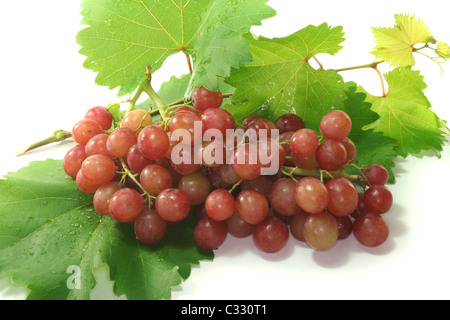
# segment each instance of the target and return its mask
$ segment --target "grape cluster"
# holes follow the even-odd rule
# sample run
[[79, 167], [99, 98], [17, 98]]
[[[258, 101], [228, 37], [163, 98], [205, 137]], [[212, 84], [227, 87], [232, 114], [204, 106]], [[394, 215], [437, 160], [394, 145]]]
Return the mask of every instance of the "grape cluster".
[[[302, 119], [294, 114], [283, 115], [274, 122], [253, 114], [238, 124], [230, 113], [222, 107], [223, 97], [220, 91], [212, 92], [202, 87], [193, 91], [190, 103], [182, 104], [172, 111], [169, 118], [154, 122], [149, 112], [137, 109], [127, 112], [117, 124], [107, 108], [98, 106], [89, 109], [84, 118], [77, 122], [72, 129], [72, 136], [77, 144], [68, 151], [63, 160], [64, 171], [75, 180], [78, 188], [84, 192], [93, 194], [93, 206], [98, 213], [110, 216], [117, 221], [132, 224], [138, 240], [147, 245], [156, 244], [164, 238], [167, 228], [186, 219], [191, 214], [195, 216], [194, 238], [199, 248], [216, 250], [224, 241], [228, 234], [241, 238], [252, 236], [256, 247], [267, 253], [277, 252], [285, 246], [290, 235], [317, 250], [328, 250], [339, 240], [347, 238], [352, 233], [359, 242], [366, 246], [378, 246], [388, 238], [389, 229], [382, 216], [392, 205], [392, 195], [386, 186], [389, 176], [385, 168], [377, 163], [357, 170], [355, 175], [343, 171], [349, 166], [353, 167], [357, 152], [355, 145], [348, 137], [352, 127], [351, 119], [342, 111], [334, 110], [324, 116], [320, 124], [320, 134], [306, 127]], [[224, 135], [230, 130], [242, 129], [247, 134], [243, 140], [234, 140], [231, 156], [227, 158], [227, 145], [213, 139], [200, 141], [200, 147], [194, 149], [196, 125], [204, 134], [209, 129], [216, 129]], [[187, 132], [192, 152], [186, 157], [181, 157], [187, 148], [178, 148], [184, 141], [173, 139], [179, 128]], [[267, 153], [269, 161], [264, 163], [259, 155], [252, 157], [253, 153], [262, 149]], [[276, 171], [269, 174], [263, 173], [276, 158]], [[200, 155], [200, 163], [192, 160], [196, 153]], [[174, 161], [174, 155], [180, 156], [184, 161]], [[273, 130], [278, 130], [279, 137], [272, 136]]]

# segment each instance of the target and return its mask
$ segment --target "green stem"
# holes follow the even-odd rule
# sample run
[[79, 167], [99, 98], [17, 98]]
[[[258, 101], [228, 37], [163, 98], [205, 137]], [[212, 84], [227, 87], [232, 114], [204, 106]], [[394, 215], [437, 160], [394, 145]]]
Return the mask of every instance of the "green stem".
[[63, 141], [71, 137], [71, 132], [60, 129], [58, 129], [50, 136], [49, 137], [37, 142], [31, 144], [22, 150], [16, 153], [16, 156], [20, 156], [30, 151], [38, 148], [52, 143], [57, 142]]
[[367, 64], [355, 66], [343, 68], [337, 69], [332, 69], [336, 72], [339, 72], [353, 70], [367, 68], [373, 68], [373, 69], [377, 68], [378, 64], [384, 63], [386, 61], [377, 61]]
[[229, 189], [228, 192], [231, 193], [243, 182], [243, 179], [240, 180]]
[[142, 80], [135, 94], [132, 99], [129, 100], [130, 105], [127, 111], [127, 113], [134, 110], [138, 99], [139, 99], [142, 93], [144, 92], [143, 87], [144, 86], [143, 83], [147, 80], [146, 78]]
[[168, 121], [170, 118], [169, 113], [168, 106], [155, 91], [152, 87], [151, 84], [151, 77], [150, 66], [147, 66], [147, 70], [146, 77], [141, 83], [140, 87], [153, 101], [155, 103], [164, 122]]
[[301, 176], [315, 177], [315, 178], [319, 179], [323, 178], [323, 174], [326, 173], [330, 178], [334, 178], [343, 177], [348, 179], [351, 181], [361, 181], [361, 177], [358, 175], [354, 175], [348, 174], [342, 171], [338, 171], [332, 172], [322, 170], [302, 169], [303, 168], [284, 166], [281, 170], [282, 173], [288, 176], [293, 177], [294, 175]]
[[153, 195], [147, 192], [143, 187], [136, 177], [136, 174], [135, 174], [130, 170], [122, 157], [120, 157], [120, 161], [124, 172], [120, 172], [124, 175], [122, 179], [123, 179], [127, 176], [140, 188], [143, 193], [142, 192], [142, 196], [144, 196], [148, 198], [150, 204], [150, 199], [156, 199], [156, 196]]
[[351, 163], [350, 166], [351, 166], [357, 170], [360, 174], [362, 181], [363, 179], [365, 183], [369, 186], [371, 185], [368, 178], [365, 176], [364, 171], [363, 169], [353, 163]]
[[[176, 106], [180, 105], [180, 106], [188, 103], [191, 102], [190, 99], [180, 99], [178, 100], [173, 102], [168, 105], [171, 106]], [[226, 94], [222, 94], [223, 99], [224, 98], [228, 98], [234, 95], [232, 94], [234, 93], [224, 93]]]

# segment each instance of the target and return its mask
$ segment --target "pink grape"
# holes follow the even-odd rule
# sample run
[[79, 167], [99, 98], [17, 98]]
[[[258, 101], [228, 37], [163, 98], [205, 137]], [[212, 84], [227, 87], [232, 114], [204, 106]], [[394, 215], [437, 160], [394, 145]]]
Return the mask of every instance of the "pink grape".
[[300, 208], [309, 213], [320, 213], [325, 210], [328, 205], [329, 201], [329, 194], [327, 189], [323, 183], [319, 179], [312, 177], [304, 177], [298, 181], [295, 190], [295, 198], [296, 202]]
[[352, 122], [349, 116], [344, 112], [340, 110], [334, 110], [325, 115], [322, 119], [320, 123], [320, 130], [324, 138], [339, 141], [343, 140], [351, 132], [352, 126]]
[[72, 137], [77, 143], [82, 145], [86, 145], [91, 138], [99, 134], [103, 133], [102, 127], [95, 121], [91, 119], [82, 119], [75, 124], [72, 129]]
[[67, 175], [75, 179], [78, 173], [78, 172], [81, 168], [83, 162], [87, 157], [87, 155], [85, 151], [85, 146], [83, 145], [76, 145], [69, 149], [65, 155], [63, 161], [63, 167]]
[[174, 184], [172, 175], [168, 169], [160, 165], [156, 164], [150, 164], [144, 168], [141, 172], [139, 177], [142, 187], [148, 192], [153, 195], [157, 195], [166, 189], [170, 188]]
[[207, 215], [211, 218], [218, 221], [223, 221], [231, 217], [235, 211], [236, 206], [235, 199], [231, 193], [226, 190], [222, 189], [216, 189], [211, 192], [207, 197], [205, 203], [205, 207]]
[[136, 237], [139, 241], [147, 245], [151, 245], [159, 243], [164, 237], [167, 229], [167, 222], [159, 216], [155, 210], [143, 210], [135, 220], [133, 225]]
[[319, 145], [319, 141], [317, 135], [314, 131], [310, 129], [305, 128], [299, 130], [294, 133], [291, 139], [290, 146], [291, 153], [299, 157], [310, 157], [314, 155]]
[[162, 128], [152, 125], [144, 128], [139, 134], [137, 143], [140, 151], [144, 157], [150, 160], [157, 160], [161, 158], [165, 155], [169, 148], [170, 144], [169, 138], [166, 132]]
[[227, 136], [226, 135], [227, 131], [235, 128], [235, 121], [231, 114], [224, 109], [218, 108], [208, 108], [202, 112], [201, 116], [201, 120], [203, 124], [204, 131], [211, 129], [216, 129], [220, 131], [223, 137]]
[[235, 212], [229, 218], [225, 220], [228, 230], [229, 233], [235, 237], [240, 238], [244, 238], [249, 236], [253, 234], [253, 233], [256, 226], [257, 225], [248, 223], [241, 218], [237, 211], [233, 211]]
[[388, 188], [384, 186], [380, 185], [374, 185], [365, 191], [364, 196], [364, 202], [368, 210], [373, 213], [379, 214], [383, 214], [390, 210], [392, 206], [393, 202], [393, 198], [392, 194]]
[[172, 188], [167, 188], [158, 194], [155, 204], [156, 209], [158, 213], [164, 220], [172, 222], [178, 222], [184, 220], [189, 214], [191, 208], [191, 204], [187, 195], [184, 194], [181, 190]]
[[343, 168], [347, 163], [347, 157], [348, 159], [347, 151], [344, 145], [336, 140], [326, 139], [319, 146], [316, 153], [316, 159], [320, 167], [325, 170], [331, 171], [335, 171]]
[[219, 91], [210, 91], [206, 89], [203, 85], [202, 87], [194, 89], [192, 93], [191, 98], [193, 102], [193, 105], [200, 113], [209, 108], [218, 108], [222, 105], [223, 99], [222, 93]]
[[257, 225], [253, 233], [253, 238], [256, 245], [261, 251], [268, 253], [274, 253], [280, 251], [286, 244], [288, 240], [289, 236], [289, 230], [285, 222], [279, 218], [274, 216], [270, 216], [265, 219]]
[[389, 229], [386, 223], [383, 218], [379, 215], [374, 213], [367, 213], [361, 215], [355, 219], [353, 226], [353, 233], [356, 239], [363, 245], [369, 247], [375, 247], [379, 246], [384, 243], [387, 239], [389, 235]]
[[303, 119], [298, 116], [294, 114], [285, 114], [281, 116], [276, 120], [275, 124], [279, 129], [281, 134], [288, 132], [295, 132], [306, 127], [305, 126]]
[[85, 113], [84, 119], [90, 119], [96, 121], [104, 131], [108, 130], [112, 127], [113, 118], [112, 114], [104, 107], [100, 106], [96, 106], [91, 108]]
[[367, 179], [368, 179], [370, 184], [373, 185], [384, 185], [388, 182], [389, 178], [389, 174], [387, 170], [384, 166], [377, 164], [371, 164], [364, 170], [364, 174]]
[[109, 204], [109, 211], [112, 218], [119, 222], [130, 222], [137, 218], [141, 212], [143, 208], [143, 200], [140, 194], [136, 190], [129, 188], [122, 188], [114, 193], [111, 198]]
[[326, 187], [328, 191], [329, 197], [329, 202], [327, 208], [329, 212], [336, 216], [346, 216], [350, 215], [357, 209], [359, 200], [358, 192], [355, 186], [348, 179], [340, 177], [332, 179], [326, 183]]
[[263, 221], [267, 217], [269, 210], [269, 205], [267, 199], [260, 193], [254, 190], [248, 189], [249, 190], [244, 190], [239, 193], [236, 198], [236, 210], [245, 222], [252, 224], [257, 224]]
[[98, 187], [94, 194], [93, 203], [95, 210], [99, 213], [103, 215], [110, 215], [109, 208], [109, 203], [111, 198], [118, 190], [122, 189], [122, 186], [116, 182], [111, 182], [107, 183]]
[[198, 205], [204, 203], [207, 198], [211, 193], [211, 183], [206, 175], [199, 171], [195, 171], [195, 172], [182, 176], [178, 184], [178, 188], [185, 193], [188, 197], [192, 205]]
[[225, 221], [218, 221], [214, 220], [207, 216], [205, 216], [198, 221], [195, 227], [194, 232], [194, 239], [197, 245], [201, 248], [208, 250], [212, 250], [217, 248], [221, 246], [227, 237], [228, 231]]
[[319, 213], [310, 214], [305, 221], [303, 231], [304, 237], [309, 246], [316, 250], [322, 251], [327, 250], [334, 246], [338, 238], [339, 234], [339, 226], [334, 216], [324, 211]]
[[86, 158], [83, 163], [81, 169], [86, 179], [95, 184], [100, 185], [110, 182], [114, 178], [115, 174], [116, 167], [114, 161], [110, 158], [104, 155], [100, 154], [96, 154]]
[[125, 157], [131, 147], [137, 143], [136, 134], [129, 128], [124, 127], [122, 128], [118, 128], [113, 131], [109, 136], [107, 142], [107, 147], [108, 151], [112, 156], [117, 157]]
[[301, 210], [295, 199], [295, 192], [296, 184], [294, 180], [287, 178], [281, 178], [272, 184], [268, 198], [271, 205], [274, 210], [280, 214], [288, 216], [292, 216], [298, 214]]

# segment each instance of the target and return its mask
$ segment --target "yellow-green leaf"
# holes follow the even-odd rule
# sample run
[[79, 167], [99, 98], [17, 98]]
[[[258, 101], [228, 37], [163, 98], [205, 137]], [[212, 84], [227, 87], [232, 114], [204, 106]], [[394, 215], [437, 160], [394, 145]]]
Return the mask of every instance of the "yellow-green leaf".
[[426, 25], [421, 20], [417, 19], [413, 16], [407, 15], [395, 15], [395, 19], [396, 25], [392, 28], [372, 28], [376, 42], [376, 46], [372, 52], [378, 59], [390, 62], [392, 66], [398, 66], [402, 67], [414, 65], [415, 61], [413, 54], [416, 44], [425, 44], [430, 42], [434, 42], [434, 40]]

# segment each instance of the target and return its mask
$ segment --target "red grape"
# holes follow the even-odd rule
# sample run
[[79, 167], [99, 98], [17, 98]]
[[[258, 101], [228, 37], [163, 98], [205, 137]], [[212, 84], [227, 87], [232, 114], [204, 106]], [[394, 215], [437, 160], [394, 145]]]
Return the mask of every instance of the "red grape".
[[320, 123], [320, 130], [322, 134], [325, 139], [332, 139], [338, 141], [340, 141], [347, 137], [350, 132], [352, 128], [352, 122], [349, 116], [344, 112], [340, 110], [334, 110], [325, 115], [322, 119]]
[[109, 203], [111, 198], [118, 190], [122, 189], [122, 186], [116, 182], [109, 182], [97, 188], [94, 194], [93, 203], [95, 210], [99, 213], [103, 215], [110, 215], [109, 208]]
[[112, 218], [119, 222], [130, 222], [134, 220], [141, 212], [143, 208], [143, 200], [140, 194], [135, 190], [131, 188], [122, 188], [114, 193], [110, 200], [109, 205], [109, 211]]
[[114, 178], [115, 174], [116, 167], [114, 161], [110, 158], [104, 155], [98, 154], [97, 155], [93, 155], [86, 158], [83, 163], [81, 169], [86, 179], [95, 184], [100, 185], [110, 182]]
[[[199, 136], [200, 140], [197, 142], [201, 142], [201, 138], [203, 133], [203, 126], [201, 117], [196, 113], [184, 111], [181, 111], [174, 114], [170, 122], [169, 129], [172, 135], [178, 130], [177, 134], [179, 134], [183, 137], [181, 142], [185, 144], [193, 144], [196, 142], [195, 138], [195, 130], [199, 129]], [[185, 130], [184, 131], [189, 134], [185, 136], [181, 130]], [[186, 141], [184, 140], [189, 139]]]
[[188, 197], [192, 205], [198, 205], [204, 202], [208, 195], [210, 195], [211, 189], [211, 184], [207, 176], [203, 174], [203, 173], [199, 171], [195, 171], [195, 172], [182, 176], [178, 184], [178, 188], [185, 193]]
[[205, 203], [205, 207], [207, 215], [211, 218], [218, 221], [223, 221], [231, 217], [235, 211], [235, 200], [232, 194], [226, 190], [222, 189], [216, 189], [209, 194], [206, 199]]
[[369, 247], [375, 247], [379, 246], [384, 243], [387, 239], [389, 235], [389, 229], [385, 221], [380, 215], [372, 213], [368, 213], [360, 215], [356, 218], [353, 224], [353, 233], [356, 239], [363, 245]]
[[110, 129], [112, 125], [113, 117], [111, 113], [104, 107], [100, 106], [96, 106], [91, 108], [86, 112], [86, 113], [84, 117], [86, 119], [90, 119], [96, 121], [100, 126], [105, 131]]
[[317, 135], [314, 131], [310, 129], [305, 128], [299, 130], [294, 133], [291, 139], [290, 146], [291, 154], [295, 155], [299, 157], [310, 157], [314, 155], [319, 145], [319, 141]]
[[324, 251], [329, 249], [334, 246], [338, 238], [339, 232], [339, 227], [337, 222], [334, 216], [324, 211], [325, 212], [311, 214], [308, 216], [305, 222], [303, 231], [304, 237], [309, 246], [316, 250]]
[[141, 132], [138, 137], [138, 143], [139, 149], [144, 157], [150, 160], [156, 160], [161, 158], [165, 155], [169, 148], [170, 144], [169, 138], [166, 132], [162, 128], [155, 126], [151, 125], [144, 128]]
[[352, 140], [347, 137], [340, 141], [343, 146], [345, 147], [347, 154], [347, 163], [352, 163], [356, 159], [357, 153], [357, 148], [355, 144]]
[[231, 217], [226, 220], [225, 220], [228, 230], [229, 233], [235, 237], [240, 238], [244, 238], [249, 236], [252, 235], [256, 226], [255, 224], [250, 224], [243, 220], [236, 210], [234, 212]]
[[257, 224], [264, 220], [267, 216], [269, 209], [269, 205], [267, 199], [260, 193], [254, 190], [248, 189], [242, 191], [237, 195], [236, 200], [236, 209], [242, 219], [248, 223], [253, 224]]
[[107, 148], [107, 142], [109, 135], [105, 133], [101, 133], [91, 138], [85, 146], [85, 151], [88, 156], [89, 156], [97, 154], [101, 154], [112, 158], [113, 157], [109, 152]]
[[329, 201], [329, 197], [328, 190], [322, 182], [316, 178], [312, 177], [304, 177], [298, 181], [295, 190], [295, 199], [300, 208], [309, 213], [321, 213], [328, 205]]
[[99, 187], [99, 185], [92, 182], [85, 177], [81, 169], [80, 169], [77, 174], [76, 177], [76, 182], [78, 189], [85, 193], [95, 193], [95, 192]]
[[380, 214], [387, 213], [385, 212], [389, 211], [393, 203], [393, 198], [392, 194], [388, 188], [384, 186], [380, 185], [374, 185], [365, 191], [364, 196], [364, 202], [368, 210], [373, 213]]
[[126, 157], [126, 161], [129, 168], [131, 170], [136, 173], [140, 173], [145, 167], [153, 163], [155, 161], [145, 158], [141, 153], [137, 144], [134, 144], [129, 150]]
[[335, 217], [336, 220], [338, 224], [339, 228], [338, 240], [342, 240], [345, 239], [350, 236], [353, 230], [353, 222], [349, 216], [344, 216], [340, 217]]
[[304, 242], [307, 240], [305, 240], [303, 231], [305, 222], [309, 215], [310, 214], [303, 211], [299, 211], [301, 212], [295, 215], [291, 218], [289, 226], [290, 226], [290, 231], [294, 238], [300, 241]]
[[350, 180], [341, 177], [332, 179], [326, 183], [326, 187], [328, 191], [329, 197], [329, 202], [327, 208], [329, 212], [336, 216], [346, 216], [350, 215], [357, 209], [359, 200], [358, 192], [356, 188]]
[[274, 182], [271, 187], [268, 199], [273, 209], [278, 213], [282, 215], [291, 216], [298, 214], [301, 210], [295, 199], [295, 192], [296, 184], [294, 180], [287, 178], [281, 178]]
[[171, 174], [168, 169], [160, 165], [156, 164], [150, 164], [144, 168], [141, 172], [139, 177], [142, 187], [148, 192], [153, 195], [157, 195], [164, 190], [172, 187], [173, 183], [173, 178]]
[[368, 180], [371, 185], [384, 185], [388, 182], [389, 178], [389, 174], [387, 170], [384, 166], [377, 164], [371, 164], [364, 170], [364, 174], [365, 176]]
[[258, 153], [257, 145], [251, 144], [246, 143], [236, 148], [234, 155], [234, 160], [232, 164], [231, 164], [233, 169], [238, 176], [245, 180], [251, 180], [255, 179], [261, 175], [261, 170], [262, 166], [259, 160]]
[[82, 145], [86, 145], [91, 138], [99, 134], [103, 133], [102, 127], [95, 121], [91, 119], [82, 119], [75, 124], [72, 129], [72, 137], [77, 143]]
[[197, 245], [201, 248], [208, 250], [212, 250], [217, 248], [222, 245], [225, 240], [228, 233], [227, 224], [223, 221], [218, 221], [214, 220], [207, 216], [205, 216], [198, 221], [195, 227], [194, 232], [194, 239]]
[[125, 114], [121, 123], [121, 127], [125, 127], [130, 129], [135, 133], [136, 137], [137, 137], [144, 127], [151, 125], [153, 120], [152, 119], [151, 115], [146, 111], [141, 109], [135, 109]]
[[201, 120], [203, 124], [204, 131], [211, 129], [217, 129], [222, 135], [222, 137], [226, 137], [227, 131], [235, 128], [235, 121], [233, 117], [226, 110], [222, 109], [212, 108], [208, 108], [202, 112], [201, 116]]
[[166, 232], [167, 226], [167, 222], [159, 216], [155, 210], [145, 210], [136, 218], [133, 225], [136, 237], [139, 241], [143, 243], [148, 245], [152, 245], [158, 243], [163, 239]]
[[83, 145], [76, 145], [68, 150], [64, 157], [63, 162], [63, 167], [67, 175], [75, 179], [78, 173], [78, 172], [81, 168], [83, 162], [87, 157], [87, 155], [85, 151], [85, 146]]
[[189, 214], [191, 208], [191, 204], [187, 195], [182, 192], [181, 190], [172, 188], [167, 188], [159, 193], [155, 202], [155, 206], [158, 213], [164, 220], [172, 222], [178, 222], [184, 220]]
[[113, 131], [109, 136], [107, 140], [107, 147], [108, 151], [112, 156], [117, 157], [125, 157], [131, 147], [137, 143], [137, 139], [135, 133], [129, 128], [124, 127], [122, 128], [118, 128]]
[[279, 218], [274, 216], [270, 216], [265, 219], [257, 225], [253, 233], [253, 238], [256, 246], [262, 251], [268, 253], [274, 253], [280, 251], [286, 244], [288, 240], [289, 236], [289, 230], [285, 222]]
[[285, 114], [281, 116], [276, 120], [275, 124], [279, 129], [281, 134], [288, 132], [295, 132], [306, 127], [305, 126], [303, 119], [298, 116], [294, 114]]
[[319, 146], [316, 153], [316, 159], [320, 167], [325, 170], [331, 171], [335, 171], [340, 169], [344, 167], [347, 163], [347, 152], [343, 144], [335, 140], [325, 139]]
[[193, 105], [200, 113], [209, 108], [218, 108], [222, 105], [223, 99], [222, 93], [219, 91], [210, 91], [206, 89], [203, 85], [202, 87], [194, 89], [192, 93], [191, 98], [193, 102]]

